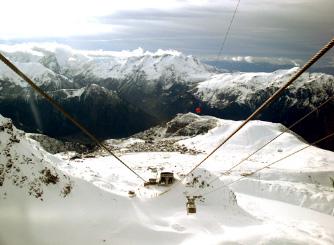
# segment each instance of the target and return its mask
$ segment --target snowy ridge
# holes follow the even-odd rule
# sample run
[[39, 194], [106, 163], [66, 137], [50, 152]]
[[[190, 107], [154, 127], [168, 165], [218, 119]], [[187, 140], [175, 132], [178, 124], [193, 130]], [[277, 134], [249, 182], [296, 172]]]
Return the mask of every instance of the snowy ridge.
[[[268, 88], [272, 89], [276, 89], [280, 87], [289, 80], [289, 79], [298, 69], [297, 67], [287, 70], [280, 70], [270, 73], [260, 72], [244, 73], [240, 72], [232, 73], [226, 73], [215, 75], [207, 81], [202, 82], [197, 85], [196, 95], [204, 101], [208, 102], [212, 105], [223, 105], [232, 101], [227, 98], [231, 98], [238, 103], [243, 104], [250, 104], [254, 96], [259, 95]], [[293, 93], [300, 90], [309, 88], [316, 91], [309, 100], [312, 103], [327, 97], [329, 93], [334, 93], [334, 76], [321, 73], [309, 73], [305, 72], [288, 89]]]
[[[175, 50], [158, 50], [154, 52], [145, 51], [141, 48], [131, 51], [101, 51], [103, 50], [91, 51], [75, 50], [68, 46], [57, 44], [21, 44], [17, 45], [0, 45], [0, 50], [4, 52], [9, 58], [17, 63], [19, 67], [28, 72], [29, 75], [38, 75], [36, 73], [29, 74], [29, 68], [26, 70], [23, 63], [29, 63], [33, 66], [35, 71], [39, 71], [39, 75], [45, 73], [45, 66], [57, 72], [70, 78], [81, 75], [87, 78], [97, 78], [104, 79], [108, 78], [123, 79], [139, 72], [143, 74], [147, 80], [154, 80], [164, 76], [174, 76], [178, 77], [182, 80], [203, 80], [209, 78], [215, 71], [213, 68], [201, 63], [193, 56], [187, 56]], [[44, 67], [37, 64], [38, 62], [44, 65]], [[5, 73], [3, 78], [9, 75]]]
[[[58, 87], [64, 81], [71, 83], [72, 81], [64, 76], [57, 74], [51, 70], [41, 64], [37, 62], [15, 62], [15, 65], [21, 70], [27, 74], [27, 76], [37, 83], [39, 85], [48, 85], [54, 83]], [[23, 87], [28, 87], [29, 85], [24, 81], [15, 73], [9, 68], [5, 64], [1, 63], [0, 66], [0, 80], [8, 81], [18, 86]]]
[[15, 188], [20, 189], [25, 192], [21, 198], [26, 198], [29, 196], [43, 201], [45, 195], [50, 195], [50, 190], [53, 195], [57, 191], [59, 196], [65, 197], [70, 193], [72, 188], [71, 179], [55, 168], [55, 163], [60, 160], [41, 149], [38, 143], [28, 138], [25, 133], [15, 128], [10, 120], [0, 115], [0, 153], [0, 186], [7, 191], [1, 191], [4, 198], [5, 199], [15, 193]]

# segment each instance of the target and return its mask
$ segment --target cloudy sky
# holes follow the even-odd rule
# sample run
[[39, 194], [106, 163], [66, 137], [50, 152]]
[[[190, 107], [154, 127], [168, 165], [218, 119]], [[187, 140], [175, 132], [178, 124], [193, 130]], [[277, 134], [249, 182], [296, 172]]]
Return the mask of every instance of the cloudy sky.
[[[0, 29], [0, 43], [8, 44], [26, 42], [57, 42], [67, 44], [75, 48], [113, 50], [134, 49], [140, 47], [152, 51], [159, 48], [166, 49], [174, 49], [208, 59], [215, 59], [238, 0], [80, 0], [11, 0], [1, 2]], [[334, 31], [334, 0], [241, 0], [230, 34], [220, 58], [224, 60], [286, 64], [300, 63], [306, 59], [332, 38]], [[322, 62], [334, 65], [333, 51]]]

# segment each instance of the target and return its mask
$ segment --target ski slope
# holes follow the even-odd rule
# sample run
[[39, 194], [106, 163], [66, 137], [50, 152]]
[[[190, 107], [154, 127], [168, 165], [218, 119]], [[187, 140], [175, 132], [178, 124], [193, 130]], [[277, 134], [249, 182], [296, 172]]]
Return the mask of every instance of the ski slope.
[[[13, 165], [21, 168], [23, 156], [31, 155], [33, 164], [24, 165], [24, 175], [30, 178], [39, 177], [40, 170], [47, 167], [59, 175], [59, 181], [55, 184], [40, 184], [43, 191], [42, 199], [28, 194], [30, 181], [24, 182], [22, 188], [13, 185], [13, 169], [6, 174], [4, 183], [0, 188], [0, 244], [8, 245], [17, 244], [78, 244], [82, 245], [101, 244], [271, 244], [334, 244], [334, 215], [333, 210], [334, 190], [329, 177], [334, 176], [334, 153], [311, 146], [301, 154], [287, 159], [255, 176], [251, 176], [235, 184], [212, 193], [197, 201], [197, 214], [187, 215], [185, 205], [186, 200], [185, 195], [194, 191], [204, 192], [215, 189], [240, 176], [242, 172], [251, 171], [306, 144], [303, 140], [292, 133], [287, 133], [262, 153], [246, 162], [228, 176], [223, 176], [203, 189], [197, 184], [190, 186], [181, 183], [164, 195], [158, 196], [166, 187], [143, 187], [139, 179], [116, 161], [113, 157], [101, 155], [94, 158], [82, 158], [70, 160], [74, 153], [69, 152], [52, 155], [43, 150], [37, 142], [28, 138], [24, 133], [14, 128], [11, 130], [7, 128], [0, 132], [1, 147], [7, 147], [13, 158], [19, 158]], [[277, 134], [283, 129], [282, 125], [258, 121], [252, 121], [246, 128], [197, 170], [194, 176], [187, 178], [185, 182], [191, 182], [195, 176], [207, 183], [262, 143]], [[118, 151], [117, 154], [140, 174], [147, 178], [156, 176], [156, 171], [171, 170], [178, 176], [188, 171], [206, 155], [204, 153], [192, 154], [182, 154], [178, 152], [126, 152]], [[206, 133], [192, 137], [180, 137], [176, 144], [208, 151], [240, 123], [208, 117], [217, 121], [217, 125]], [[110, 142], [121, 145], [121, 149], [127, 148], [131, 149], [131, 144], [142, 142], [133, 138]], [[61, 190], [70, 182], [72, 187], [70, 193], [64, 197]], [[8, 158], [1, 148], [1, 162], [8, 162]], [[19, 141], [8, 145], [12, 133]], [[9, 120], [1, 117], [0, 126], [8, 125]], [[128, 195], [129, 190], [135, 191], [137, 195], [131, 199]], [[195, 116], [204, 122], [206, 117]], [[186, 114], [184, 120], [191, 115]]]

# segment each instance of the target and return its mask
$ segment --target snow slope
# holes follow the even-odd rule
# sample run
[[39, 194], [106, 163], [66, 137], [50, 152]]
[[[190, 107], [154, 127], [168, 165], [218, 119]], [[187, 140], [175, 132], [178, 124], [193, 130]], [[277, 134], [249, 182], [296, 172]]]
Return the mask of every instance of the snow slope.
[[[52, 155], [42, 150], [37, 142], [26, 138], [25, 134], [13, 128], [13, 135], [21, 141], [12, 143], [10, 147], [11, 155], [18, 155], [18, 159], [32, 153], [42, 170], [46, 165], [61, 177], [55, 185], [43, 186], [43, 201], [28, 194], [25, 188], [15, 187], [10, 180], [1, 187], [0, 214], [0, 244], [78, 244], [82, 245], [101, 244], [271, 244], [334, 244], [334, 219], [327, 207], [332, 207], [333, 188], [325, 177], [334, 175], [334, 153], [313, 147], [294, 159], [287, 159], [276, 166], [266, 170], [260, 176], [251, 176], [229, 188], [222, 188], [197, 200], [197, 214], [188, 216], [185, 209], [186, 194], [212, 190], [233, 179], [239, 177], [241, 172], [251, 170], [306, 144], [292, 133], [288, 133], [274, 144], [267, 151], [241, 166], [229, 176], [225, 176], [213, 183], [209, 182], [224, 169], [231, 165], [254, 148], [282, 130], [282, 125], [253, 121], [248, 127], [200, 168], [185, 181], [193, 184], [179, 184], [171, 191], [161, 196], [157, 195], [166, 189], [162, 187], [143, 187], [141, 182], [111, 156], [103, 156], [70, 160], [72, 153]], [[189, 171], [205, 154], [183, 154], [176, 152], [131, 152], [123, 154], [117, 151], [121, 158], [146, 178], [153, 177], [162, 170], [173, 170], [177, 176]], [[216, 126], [198, 136], [183, 136], [181, 141], [174, 143], [208, 151], [240, 123], [216, 118], [187, 114], [178, 116], [178, 121], [185, 120], [184, 127], [205, 124], [206, 120], [216, 121]], [[301, 186], [306, 191], [300, 192], [306, 196], [312, 187], [315, 195], [305, 204], [296, 203]], [[6, 128], [0, 132], [1, 147], [6, 146], [12, 131]], [[65, 198], [61, 194], [62, 187], [69, 179], [73, 188]], [[132, 139], [116, 142], [124, 147], [131, 149], [131, 145], [143, 141]], [[39, 167], [26, 169], [30, 176], [39, 172]], [[128, 198], [128, 190], [135, 191], [136, 197]], [[273, 188], [272, 184], [289, 188], [285, 189]], [[7, 124], [8, 120], [1, 117], [1, 125]], [[2, 161], [8, 161], [7, 157], [1, 153]], [[324, 195], [328, 200], [317, 198]], [[308, 179], [306, 175], [311, 175], [312, 179]], [[20, 151], [25, 146], [26, 152]], [[9, 193], [4, 197], [4, 191]], [[198, 182], [193, 180], [198, 177]], [[308, 204], [319, 204], [314, 206]]]
[[[305, 150], [282, 161], [256, 174], [237, 183], [232, 186], [233, 190], [240, 192], [282, 201], [306, 207], [332, 215], [334, 215], [334, 187], [333, 183], [334, 175], [334, 153], [315, 147], [310, 147]], [[285, 127], [280, 124], [258, 121], [251, 121], [237, 136], [233, 138], [225, 145], [218, 150], [216, 154], [205, 163], [207, 169], [213, 172], [221, 172], [228, 169], [283, 131], [285, 131]], [[255, 155], [233, 170], [231, 175], [220, 177], [226, 184], [240, 177], [240, 174], [252, 172], [271, 163], [272, 162], [300, 149], [307, 145], [301, 138], [296, 136], [293, 132], [285, 133]], [[179, 144], [206, 150], [208, 152], [231, 133], [242, 122], [238, 122], [227, 120], [219, 120], [219, 126], [211, 130], [206, 134], [180, 141]]]
[[57, 193], [60, 196], [66, 197], [70, 192], [72, 187], [70, 178], [55, 168], [54, 164], [57, 160], [56, 158], [42, 150], [39, 146], [27, 138], [23, 132], [15, 128], [10, 120], [0, 115], [0, 153], [0, 185], [2, 188], [2, 196], [5, 201], [8, 197], [10, 198], [13, 193], [15, 194], [18, 189], [27, 196], [43, 201], [45, 194], [47, 199], [50, 191], [52, 196]]

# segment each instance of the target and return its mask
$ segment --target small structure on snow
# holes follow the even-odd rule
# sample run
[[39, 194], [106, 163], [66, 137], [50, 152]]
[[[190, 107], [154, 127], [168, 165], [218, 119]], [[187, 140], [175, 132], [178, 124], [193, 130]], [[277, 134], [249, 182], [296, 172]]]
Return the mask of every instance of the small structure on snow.
[[173, 184], [175, 179], [174, 176], [173, 172], [161, 172], [160, 174], [159, 185], [169, 185]]
[[196, 212], [195, 197], [193, 197], [187, 196], [187, 202], [186, 204], [187, 214], [197, 213]]
[[155, 185], [163, 186], [167, 186], [173, 184], [175, 180], [173, 172], [161, 172], [159, 178], [150, 178], [146, 183], [145, 181], [144, 186]]
[[135, 192], [131, 190], [129, 190], [128, 193], [129, 197], [131, 198], [136, 196]]
[[157, 185], [157, 179], [155, 178], [150, 178], [149, 181], [144, 183], [144, 186], [153, 185]]

